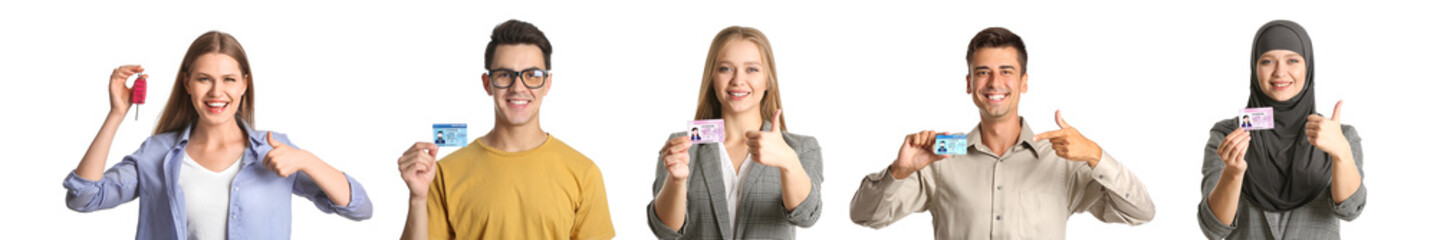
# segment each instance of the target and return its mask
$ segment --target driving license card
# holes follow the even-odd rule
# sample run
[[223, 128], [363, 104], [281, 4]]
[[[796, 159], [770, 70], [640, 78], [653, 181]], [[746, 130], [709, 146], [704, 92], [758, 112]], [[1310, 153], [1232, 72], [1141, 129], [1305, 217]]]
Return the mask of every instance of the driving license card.
[[465, 147], [467, 144], [467, 124], [461, 123], [456, 124], [433, 124], [433, 142], [440, 147]]
[[966, 154], [966, 150], [967, 140], [966, 135], [937, 135], [935, 138], [934, 153], [940, 155], [962, 155]]
[[691, 142], [695, 144], [702, 143], [716, 143], [724, 141], [724, 124], [722, 119], [708, 119], [706, 120], [694, 120], [688, 121], [688, 128], [686, 129], [689, 135]]
[[1260, 108], [1248, 108], [1241, 110], [1237, 120], [1240, 127], [1246, 130], [1261, 130], [1272, 129], [1274, 128], [1273, 115], [1273, 109], [1270, 107], [1264, 107]]

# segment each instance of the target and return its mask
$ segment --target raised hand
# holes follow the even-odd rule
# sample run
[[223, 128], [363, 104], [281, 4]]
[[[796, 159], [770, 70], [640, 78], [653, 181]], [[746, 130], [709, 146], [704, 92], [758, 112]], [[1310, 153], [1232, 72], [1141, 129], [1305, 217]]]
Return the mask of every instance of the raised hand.
[[410, 190], [411, 198], [427, 198], [427, 193], [429, 186], [438, 170], [436, 160], [438, 149], [436, 144], [428, 142], [416, 142], [398, 159], [398, 167], [402, 178], [405, 182]]
[[267, 132], [267, 140], [273, 148], [263, 157], [263, 162], [266, 167], [281, 177], [287, 177], [296, 172], [306, 170], [310, 167], [313, 162], [318, 161], [318, 157], [305, 150], [297, 149], [284, 144], [274, 139], [272, 132]]
[[1245, 173], [1247, 165], [1245, 157], [1251, 138], [1250, 132], [1242, 128], [1237, 128], [1226, 136], [1220, 145], [1217, 150], [1219, 156], [1225, 164], [1224, 172], [1230, 172], [1236, 174], [1240, 174]]
[[782, 110], [778, 110], [774, 114], [769, 131], [762, 131], [752, 130], [745, 132], [746, 141], [749, 153], [755, 162], [762, 165], [783, 169], [787, 169], [799, 164], [797, 155], [783, 138], [782, 134], [779, 130], [778, 120], [782, 113]]
[[1306, 129], [1307, 141], [1321, 150], [1331, 155], [1346, 156], [1351, 154], [1351, 147], [1341, 129], [1340, 114], [1343, 101], [1339, 100], [1336, 104], [1330, 118], [1325, 118], [1315, 114], [1309, 115], [1306, 125]]
[[688, 151], [692, 145], [692, 143], [688, 136], [681, 136], [669, 140], [660, 151], [661, 157], [663, 160], [668, 173], [668, 180], [678, 182], [682, 182], [688, 179], [690, 172], [689, 166], [690, 156]]
[[937, 161], [944, 159], [944, 156], [938, 155], [930, 151], [937, 135], [949, 135], [949, 132], [937, 132], [929, 130], [907, 135], [900, 149], [897, 159], [890, 166], [890, 173], [894, 178], [903, 179], [916, 172]]
[[1101, 148], [1094, 142], [1085, 137], [1063, 119], [1060, 111], [1055, 111], [1055, 121], [1060, 129], [1039, 134], [1034, 137], [1032, 141], [1049, 140], [1058, 156], [1071, 161], [1080, 161], [1087, 162], [1090, 166], [1095, 166], [1101, 160], [1102, 154]]
[[124, 65], [114, 69], [110, 77], [109, 86], [109, 92], [111, 108], [111, 114], [118, 114], [123, 116], [131, 105], [131, 89], [125, 86], [127, 79], [137, 73], [143, 72], [144, 68], [139, 65]]

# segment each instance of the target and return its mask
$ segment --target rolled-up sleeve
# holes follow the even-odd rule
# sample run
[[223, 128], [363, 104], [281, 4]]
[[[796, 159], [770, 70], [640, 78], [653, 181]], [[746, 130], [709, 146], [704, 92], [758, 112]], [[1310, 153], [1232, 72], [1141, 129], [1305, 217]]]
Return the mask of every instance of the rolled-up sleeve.
[[310, 176], [301, 172], [297, 172], [297, 177], [293, 189], [293, 193], [304, 197], [309, 200], [321, 211], [325, 213], [335, 213], [349, 219], [358, 221], [368, 219], [372, 216], [373, 206], [361, 184], [346, 173], [345, 177], [348, 183], [350, 195], [349, 203], [346, 207], [334, 204], [330, 197], [318, 186]]
[[822, 211], [821, 190], [821, 185], [823, 181], [823, 166], [821, 153], [821, 149], [816, 140], [808, 137], [800, 149], [807, 149], [805, 152], [798, 153], [800, 162], [804, 168], [806, 173], [810, 179], [811, 187], [809, 195], [792, 211], [781, 208], [779, 209], [784, 212], [786, 220], [800, 227], [811, 227], [816, 223]]
[[1343, 126], [1344, 134], [1347, 138], [1352, 149], [1352, 153], [1354, 158], [1354, 162], [1358, 169], [1360, 177], [1364, 178], [1364, 181], [1354, 193], [1341, 203], [1334, 201], [1331, 207], [1332, 211], [1340, 218], [1346, 221], [1353, 221], [1362, 213], [1366, 203], [1367, 189], [1365, 186], [1365, 173], [1363, 169], [1364, 160], [1360, 137], [1354, 128], [1350, 126]]
[[[678, 239], [684, 235], [683, 228], [679, 229], [672, 229], [661, 220], [657, 214], [654, 201], [652, 199], [646, 208], [647, 213], [648, 223], [652, 233], [659, 239]], [[664, 186], [668, 173], [660, 153], [657, 163], [655, 178], [652, 184], [653, 197], [656, 198]], [[674, 138], [685, 135], [682, 133], [676, 133], [669, 136], [668, 140]], [[691, 226], [692, 222], [691, 219], [686, 217], [684, 226]], [[690, 169], [692, 169], [692, 160], [690, 163]]]
[[139, 180], [137, 162], [137, 158], [150, 154], [147, 149], [154, 144], [147, 141], [141, 145], [139, 150], [128, 156], [105, 172], [100, 180], [94, 181], [82, 178], [71, 171], [65, 179], [62, 185], [67, 189], [66, 204], [70, 209], [80, 212], [89, 212], [112, 208], [120, 204], [134, 200], [138, 194]]
[[[1234, 231], [1239, 220], [1235, 218], [1232, 224], [1223, 224], [1215, 215], [1211, 209], [1208, 200], [1210, 194], [1217, 184], [1225, 164], [1217, 153], [1217, 149], [1221, 143], [1225, 136], [1225, 132], [1211, 131], [1210, 138], [1204, 149], [1203, 166], [1201, 170], [1203, 175], [1201, 189], [1201, 199], [1198, 206], [1197, 216], [1199, 225], [1205, 236], [1209, 239], [1221, 239], [1229, 235]], [[1243, 209], [1240, 205], [1238, 209]], [[1239, 204], [1243, 204], [1240, 200]]]
[[893, 177], [887, 168], [882, 171], [868, 175], [863, 179], [850, 204], [850, 218], [856, 224], [876, 229], [885, 227], [898, 220], [912, 213], [926, 211], [929, 197], [929, 189], [933, 184], [934, 180], [932, 175], [934, 166], [931, 165], [918, 171], [904, 179], [897, 179]]
[[1076, 188], [1085, 191], [1081, 196], [1096, 196], [1086, 210], [1099, 220], [1111, 223], [1125, 223], [1131, 225], [1139, 225], [1151, 221], [1155, 214], [1155, 206], [1143, 184], [1134, 173], [1115, 160], [1109, 153], [1103, 151], [1101, 159], [1086, 176], [1078, 176], [1087, 180], [1083, 185], [1095, 183], [1101, 186], [1093, 188], [1083, 187]]
[[[344, 173], [349, 189], [349, 201], [347, 206], [342, 206], [335, 204], [332, 200], [314, 180], [311, 176], [303, 172], [295, 172], [296, 179], [292, 188], [292, 193], [304, 197], [309, 200], [321, 211], [325, 213], [335, 213], [348, 219], [357, 221], [369, 219], [372, 216], [373, 208], [372, 204], [365, 190], [359, 182], [346, 173]], [[291, 141], [286, 134], [276, 134], [275, 136], [280, 142], [296, 149], [301, 149]]]

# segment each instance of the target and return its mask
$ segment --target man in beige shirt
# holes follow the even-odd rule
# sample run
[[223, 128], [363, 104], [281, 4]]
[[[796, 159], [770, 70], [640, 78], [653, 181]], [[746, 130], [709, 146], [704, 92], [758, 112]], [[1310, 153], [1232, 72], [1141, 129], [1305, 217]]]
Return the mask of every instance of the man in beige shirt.
[[896, 159], [887, 169], [866, 176], [851, 202], [851, 218], [856, 224], [876, 228], [882, 228], [914, 212], [932, 211], [936, 239], [1063, 239], [1067, 220], [1073, 214], [1086, 211], [1102, 221], [1138, 225], [1152, 220], [1155, 208], [1144, 187], [1134, 174], [1064, 121], [1058, 111], [1054, 117], [1061, 129], [1035, 135], [1017, 111], [1019, 98], [1027, 90], [1026, 51], [1022, 39], [1005, 28], [984, 29], [972, 39], [967, 52], [969, 67], [966, 91], [981, 111], [981, 123], [968, 133], [967, 155], [935, 155], [931, 148], [938, 133], [925, 131], [907, 136]]

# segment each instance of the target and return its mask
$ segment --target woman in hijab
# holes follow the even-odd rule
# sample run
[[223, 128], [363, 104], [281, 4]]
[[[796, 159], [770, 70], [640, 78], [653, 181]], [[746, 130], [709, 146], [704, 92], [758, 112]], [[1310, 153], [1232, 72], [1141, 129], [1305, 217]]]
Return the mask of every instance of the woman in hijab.
[[1341, 100], [1336, 104], [1330, 117], [1318, 114], [1315, 109], [1315, 92], [1313, 47], [1307, 34], [1301, 26], [1291, 21], [1277, 20], [1266, 24], [1258, 30], [1253, 45], [1248, 108], [1271, 107], [1274, 113], [1274, 128], [1269, 130], [1244, 130], [1234, 118], [1225, 119], [1214, 124], [1204, 152], [1202, 200], [1198, 207], [1199, 224], [1208, 239], [1340, 239], [1338, 219], [1350, 221], [1359, 216], [1366, 203], [1366, 191], [1362, 181], [1361, 167], [1363, 163], [1360, 138], [1354, 128], [1340, 123]]

